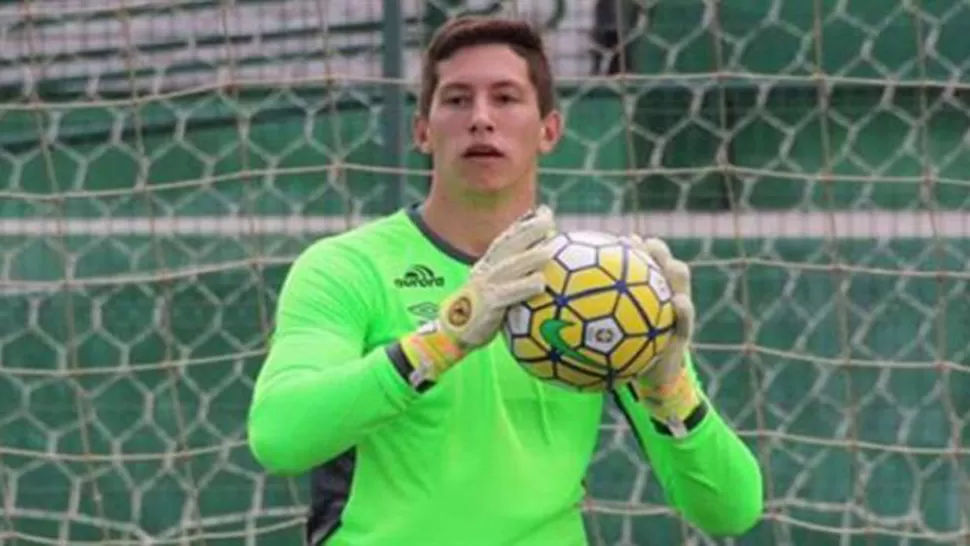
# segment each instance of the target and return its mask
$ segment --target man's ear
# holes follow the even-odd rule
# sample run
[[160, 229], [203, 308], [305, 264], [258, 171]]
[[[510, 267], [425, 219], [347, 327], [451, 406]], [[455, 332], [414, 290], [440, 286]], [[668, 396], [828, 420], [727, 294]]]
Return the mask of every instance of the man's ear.
[[413, 120], [413, 137], [415, 144], [419, 151], [425, 154], [431, 154], [431, 144], [427, 119], [419, 113], [415, 113]]
[[562, 135], [563, 125], [562, 114], [557, 110], [552, 110], [547, 114], [542, 123], [539, 146], [540, 152], [545, 154], [550, 152], [554, 149]]

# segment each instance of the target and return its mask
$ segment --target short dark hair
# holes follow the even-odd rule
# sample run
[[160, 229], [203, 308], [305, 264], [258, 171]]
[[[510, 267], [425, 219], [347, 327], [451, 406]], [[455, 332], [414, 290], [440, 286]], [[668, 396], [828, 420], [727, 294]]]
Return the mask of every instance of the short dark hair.
[[419, 108], [420, 115], [428, 116], [433, 96], [438, 84], [437, 64], [448, 58], [461, 49], [478, 45], [495, 44], [507, 45], [526, 61], [530, 80], [535, 89], [540, 113], [544, 117], [554, 108], [555, 98], [553, 77], [541, 34], [527, 22], [515, 19], [474, 16], [466, 16], [452, 19], [440, 27], [434, 34], [423, 56]]

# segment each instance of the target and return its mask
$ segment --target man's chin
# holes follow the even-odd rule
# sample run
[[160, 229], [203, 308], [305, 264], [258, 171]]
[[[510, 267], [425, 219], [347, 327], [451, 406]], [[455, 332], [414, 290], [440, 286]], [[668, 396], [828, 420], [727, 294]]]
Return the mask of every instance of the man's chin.
[[474, 179], [467, 179], [463, 185], [462, 190], [468, 195], [477, 196], [485, 198], [493, 198], [512, 193], [519, 189], [522, 183], [508, 178], [478, 178]]
[[508, 173], [503, 173], [488, 169], [476, 169], [463, 173], [461, 184], [467, 191], [487, 193], [499, 192], [522, 185], [523, 180], [521, 176], [513, 176]]

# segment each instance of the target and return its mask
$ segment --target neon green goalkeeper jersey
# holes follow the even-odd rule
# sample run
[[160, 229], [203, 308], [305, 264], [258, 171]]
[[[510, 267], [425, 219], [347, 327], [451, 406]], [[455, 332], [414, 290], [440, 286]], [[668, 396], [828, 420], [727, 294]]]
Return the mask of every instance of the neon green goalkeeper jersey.
[[686, 439], [666, 435], [624, 388], [610, 396], [573, 393], [531, 377], [510, 357], [501, 338], [466, 357], [429, 389], [418, 392], [408, 384], [394, 361], [396, 340], [435, 315], [439, 301], [465, 283], [474, 259], [455, 250], [431, 233], [413, 207], [345, 233], [320, 240], [302, 253], [287, 275], [278, 304], [274, 336], [255, 388], [249, 421], [249, 441], [256, 459], [274, 474], [311, 476], [311, 504], [307, 530], [308, 543], [331, 546], [579, 546], [588, 544], [581, 510], [584, 477], [595, 449], [605, 402], [613, 397], [631, 423], [671, 505], [694, 524], [712, 534], [744, 532], [758, 518], [761, 508], [761, 475], [752, 454], [709, 404]]

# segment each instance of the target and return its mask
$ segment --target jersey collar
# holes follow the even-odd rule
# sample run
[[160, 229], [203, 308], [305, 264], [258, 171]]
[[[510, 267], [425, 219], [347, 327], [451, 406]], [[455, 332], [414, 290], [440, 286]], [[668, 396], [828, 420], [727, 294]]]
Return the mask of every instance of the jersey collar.
[[407, 207], [406, 212], [408, 217], [417, 228], [429, 241], [434, 246], [439, 250], [450, 257], [460, 262], [468, 265], [472, 265], [477, 261], [477, 257], [464, 252], [450, 244], [431, 229], [424, 220], [420, 213], [422, 204], [418, 203]]

